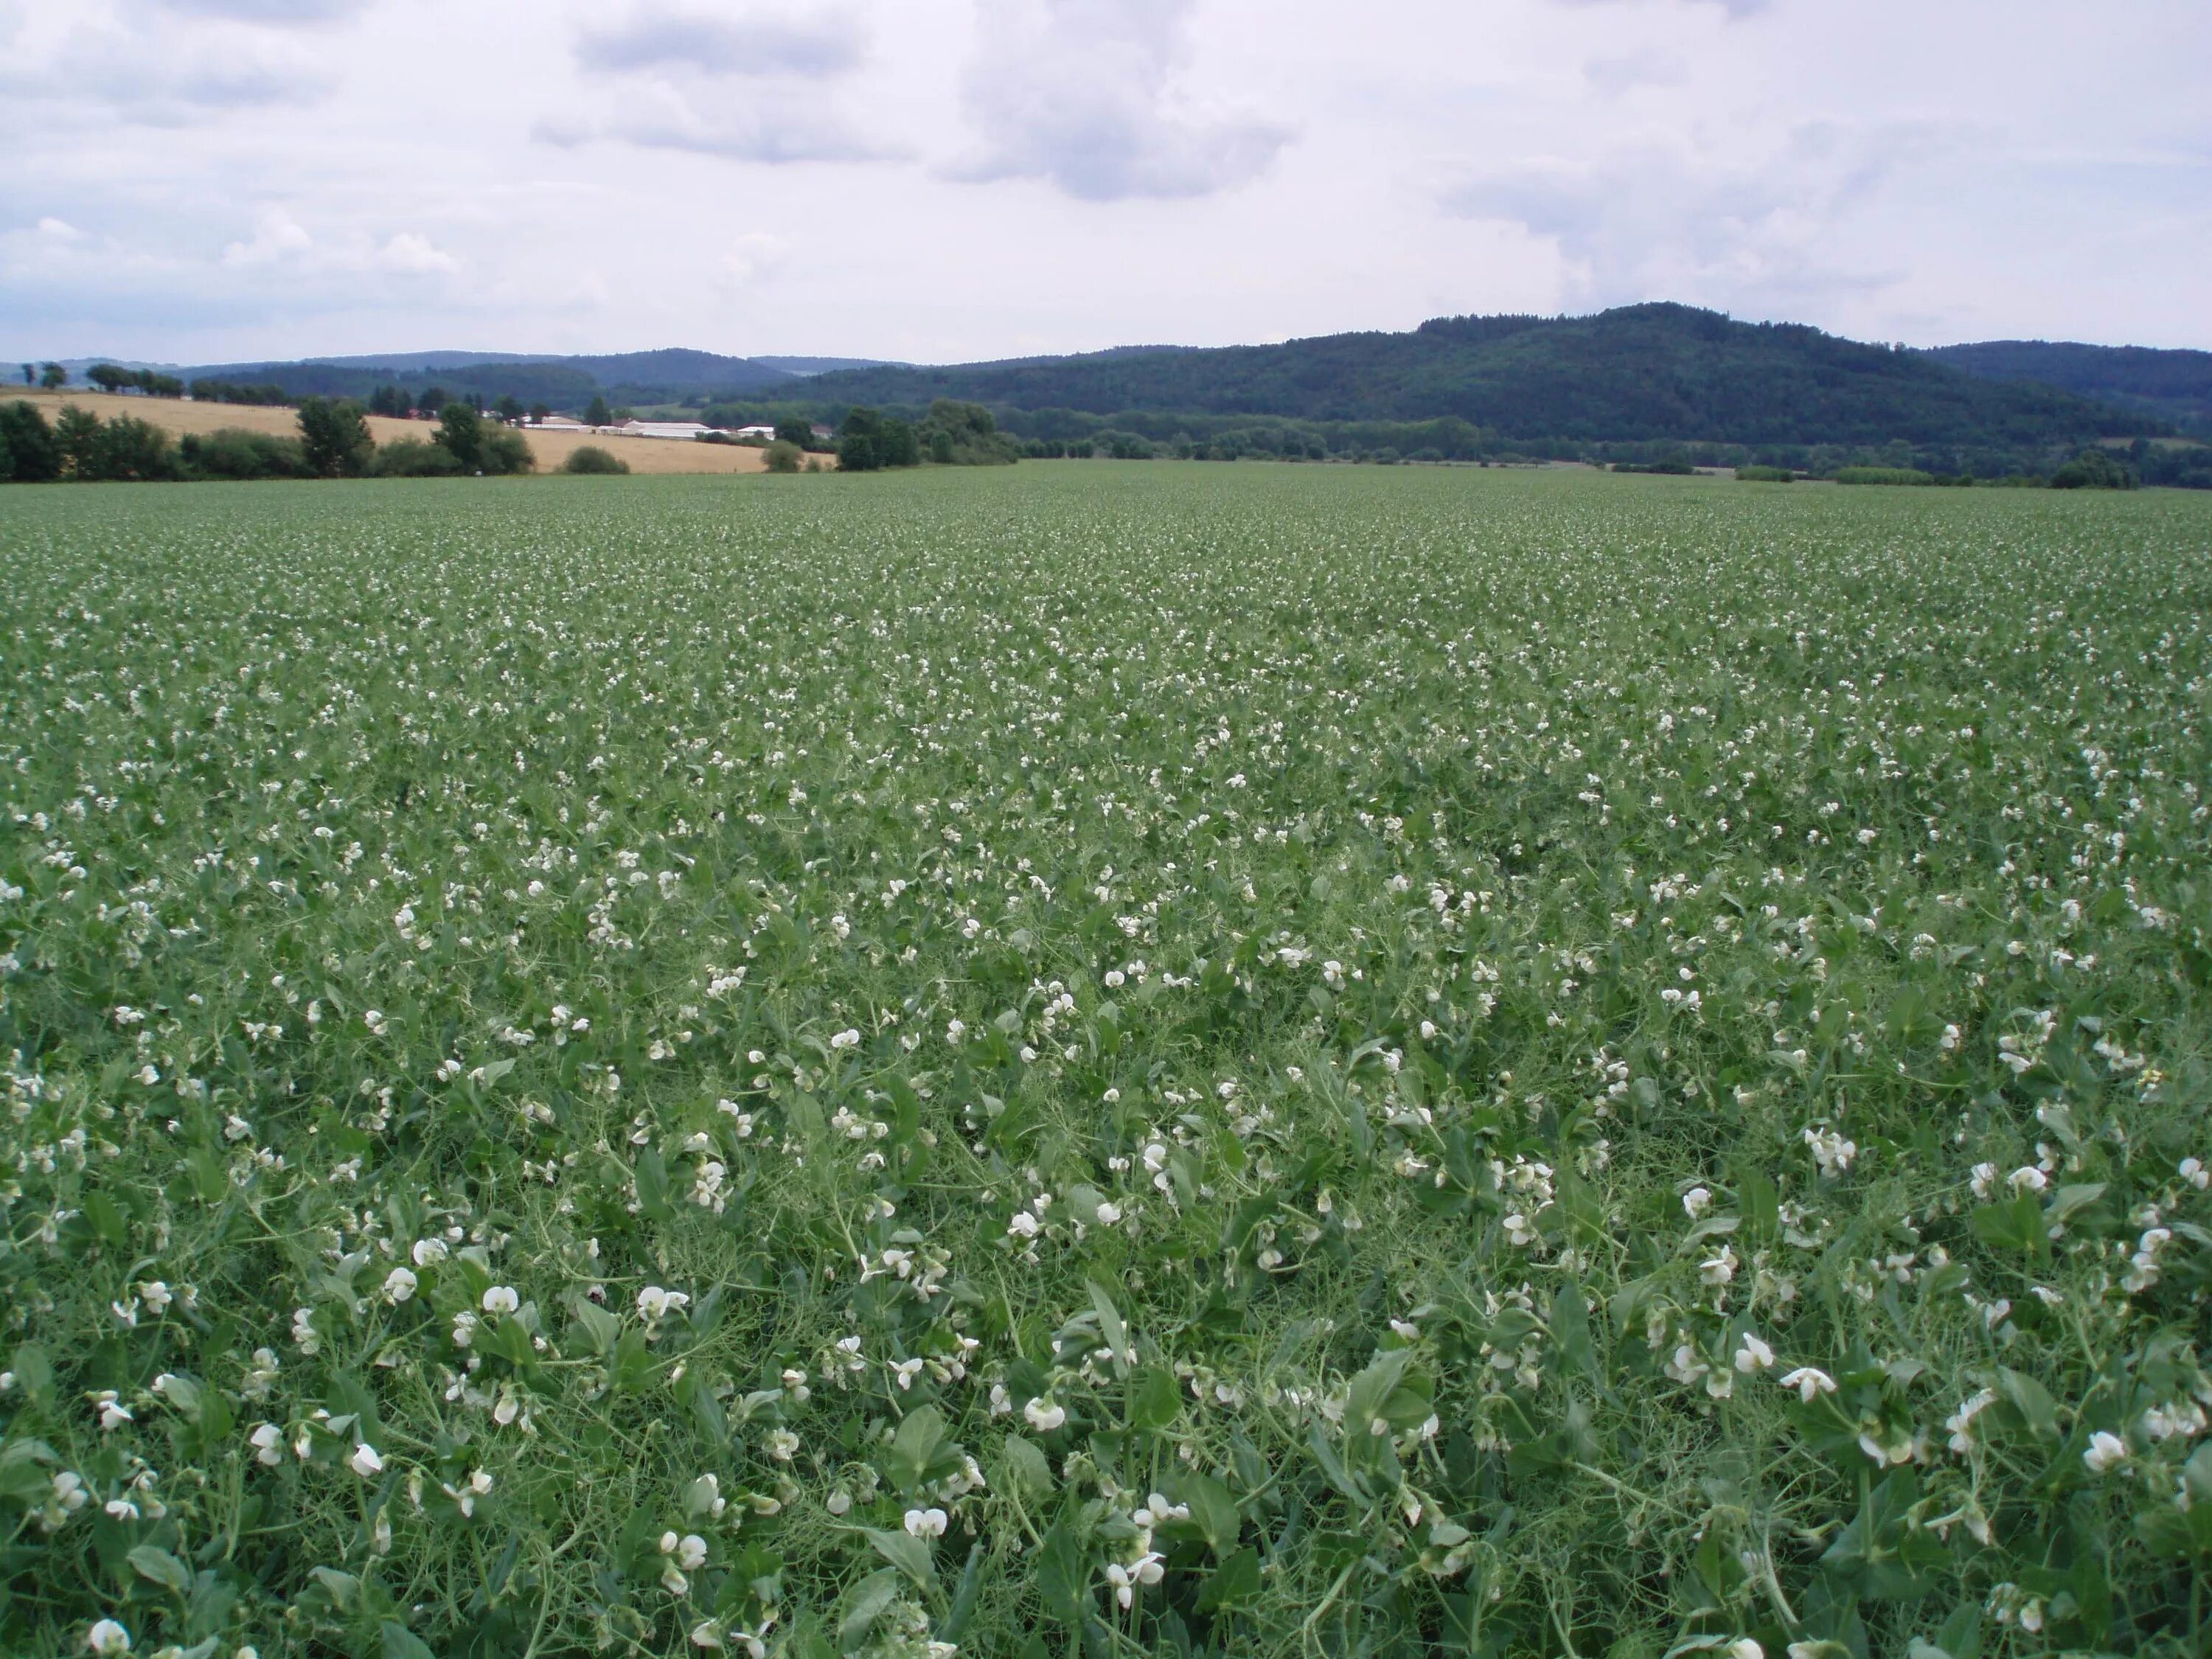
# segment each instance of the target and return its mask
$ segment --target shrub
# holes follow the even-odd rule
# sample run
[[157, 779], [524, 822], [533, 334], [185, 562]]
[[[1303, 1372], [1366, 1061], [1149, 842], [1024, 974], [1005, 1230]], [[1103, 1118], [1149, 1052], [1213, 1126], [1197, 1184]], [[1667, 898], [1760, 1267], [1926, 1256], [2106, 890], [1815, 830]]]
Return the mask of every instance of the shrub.
[[767, 446], [764, 455], [766, 467], [769, 471], [778, 473], [796, 473], [801, 470], [803, 453], [798, 445], [781, 437]]
[[2072, 460], [2064, 464], [2051, 476], [2050, 488], [2063, 489], [2131, 489], [2138, 486], [2135, 473], [2102, 449], [2084, 449]]
[[1749, 482], [1789, 483], [1795, 481], [1796, 474], [1790, 468], [1765, 465], [1744, 465], [1735, 468], [1735, 477], [1738, 481]]
[[27, 401], [18, 400], [0, 405], [0, 455], [7, 458], [0, 465], [0, 474], [18, 482], [47, 482], [59, 477], [63, 459], [55, 435], [39, 408]]
[[592, 445], [584, 445], [573, 451], [562, 464], [559, 471], [570, 475], [628, 475], [631, 470], [627, 462], [604, 447]]
[[1929, 486], [1936, 482], [1932, 474], [1917, 469], [1871, 466], [1853, 466], [1838, 469], [1833, 480], [1839, 484], [1896, 486]]
[[186, 434], [179, 444], [183, 464], [191, 474], [206, 478], [243, 481], [317, 477], [301, 440], [239, 428], [222, 428], [210, 434]]
[[414, 439], [402, 439], [379, 447], [366, 465], [363, 475], [373, 477], [423, 477], [459, 476], [463, 471], [462, 464], [448, 449], [436, 443]]

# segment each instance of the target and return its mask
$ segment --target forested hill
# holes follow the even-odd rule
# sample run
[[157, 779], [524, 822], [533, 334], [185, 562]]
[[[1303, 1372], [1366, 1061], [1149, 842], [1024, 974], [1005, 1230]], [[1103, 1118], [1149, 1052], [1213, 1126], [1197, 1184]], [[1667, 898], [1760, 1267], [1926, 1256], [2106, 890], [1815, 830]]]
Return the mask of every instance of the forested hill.
[[2056, 389], [1978, 378], [1925, 354], [1855, 343], [1803, 325], [1745, 323], [1678, 304], [1647, 304], [1578, 318], [1474, 317], [1435, 319], [1409, 333], [1361, 332], [1295, 340], [1279, 345], [1109, 354], [1052, 361], [849, 371], [818, 376], [805, 392], [813, 400], [917, 406], [945, 396], [1005, 409], [1278, 416], [1309, 421], [1419, 421], [1455, 416], [1510, 441], [1683, 441], [1759, 445], [1883, 444], [2030, 446], [2166, 429], [2165, 422]]
[[2066, 342], [1999, 341], [1937, 348], [1924, 354], [1948, 365], [1990, 380], [2035, 382], [2162, 417], [2202, 432], [2212, 432], [2212, 351], [2105, 346]]

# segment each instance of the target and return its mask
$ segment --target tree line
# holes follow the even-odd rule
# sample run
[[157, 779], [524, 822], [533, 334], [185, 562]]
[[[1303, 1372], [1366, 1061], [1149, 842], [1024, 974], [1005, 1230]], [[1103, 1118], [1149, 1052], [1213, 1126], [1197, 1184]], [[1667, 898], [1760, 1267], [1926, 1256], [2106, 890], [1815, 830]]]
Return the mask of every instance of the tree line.
[[38, 405], [21, 399], [0, 404], [0, 482], [150, 482], [507, 475], [532, 471], [535, 461], [524, 434], [459, 401], [447, 402], [430, 437], [375, 445], [361, 404], [309, 397], [300, 401], [295, 436], [229, 428], [176, 438], [149, 422], [124, 413], [106, 420], [80, 405], [65, 405], [51, 423]]

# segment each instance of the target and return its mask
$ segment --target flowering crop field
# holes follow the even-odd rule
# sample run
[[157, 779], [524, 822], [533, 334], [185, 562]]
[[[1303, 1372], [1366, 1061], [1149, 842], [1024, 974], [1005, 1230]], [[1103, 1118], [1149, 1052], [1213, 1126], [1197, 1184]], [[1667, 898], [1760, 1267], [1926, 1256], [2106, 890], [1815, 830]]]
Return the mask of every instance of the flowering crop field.
[[1688, 1655], [1808, 1659], [2212, 1651], [2212, 1447], [2205, 1298], [2212, 1285], [2212, 503], [2175, 495], [1841, 490], [1494, 471], [1039, 466], [875, 478], [18, 490], [0, 518], [0, 1644], [10, 1654], [531, 1656]]

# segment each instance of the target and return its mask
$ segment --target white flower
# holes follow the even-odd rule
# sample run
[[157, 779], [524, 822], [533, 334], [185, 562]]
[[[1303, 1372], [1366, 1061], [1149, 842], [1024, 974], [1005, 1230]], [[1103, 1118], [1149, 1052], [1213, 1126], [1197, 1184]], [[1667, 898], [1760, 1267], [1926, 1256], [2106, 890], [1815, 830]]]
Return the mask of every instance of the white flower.
[[1017, 1212], [1009, 1221], [1007, 1231], [1009, 1236], [1028, 1239], [1036, 1237], [1039, 1231], [1039, 1224], [1035, 1216], [1025, 1210]]
[[1713, 1194], [1706, 1188], [1701, 1185], [1692, 1188], [1682, 1195], [1682, 1203], [1686, 1217], [1694, 1220], [1711, 1206]]
[[687, 1293], [670, 1291], [653, 1285], [641, 1289], [637, 1294], [636, 1306], [641, 1316], [651, 1322], [656, 1322], [688, 1307], [690, 1299]]
[[[1765, 1659], [1764, 1648], [1756, 1639], [1745, 1636], [1730, 1644], [1724, 1650], [1729, 1659]], [[1861, 831], [1862, 840], [1871, 840], [1872, 831]]]
[[1797, 1389], [1802, 1401], [1809, 1404], [1818, 1394], [1832, 1394], [1837, 1391], [1837, 1383], [1826, 1372], [1814, 1367], [1803, 1365], [1778, 1378], [1781, 1386]]
[[501, 1316], [514, 1314], [520, 1307], [520, 1298], [515, 1290], [509, 1286], [495, 1285], [485, 1290], [480, 1300], [484, 1313]]
[[1110, 1202], [1103, 1202], [1097, 1207], [1096, 1217], [1098, 1225], [1109, 1227], [1115, 1225], [1122, 1218], [1124, 1212], [1121, 1206]]
[[100, 1415], [100, 1426], [103, 1431], [110, 1431], [122, 1425], [134, 1421], [131, 1411], [119, 1403], [118, 1394], [112, 1390], [102, 1390], [94, 1396], [94, 1402]]
[[2048, 1178], [2041, 1170], [2033, 1166], [2024, 1166], [2014, 1170], [2008, 1179], [2008, 1183], [2016, 1194], [2021, 1192], [2040, 1193], [2048, 1186]]
[[932, 1507], [927, 1509], [917, 1508], [908, 1509], [903, 1516], [903, 1528], [908, 1534], [918, 1539], [931, 1539], [944, 1536], [949, 1519], [941, 1508]]
[[1775, 1356], [1771, 1348], [1756, 1335], [1746, 1333], [1734, 1356], [1734, 1364], [1736, 1370], [1746, 1375], [1771, 1368], [1775, 1363]]
[[825, 1502], [825, 1508], [832, 1516], [842, 1516], [851, 1510], [853, 1500], [851, 1495], [842, 1490], [832, 1493]]
[[834, 1034], [830, 1040], [829, 1047], [833, 1050], [843, 1050], [856, 1048], [860, 1041], [860, 1035], [857, 1029], [848, 1029]]
[[1024, 1416], [1031, 1425], [1041, 1432], [1049, 1432], [1061, 1426], [1066, 1417], [1065, 1408], [1046, 1398], [1041, 1397], [1030, 1401], [1024, 1408]]
[[383, 1293], [388, 1300], [395, 1304], [404, 1303], [414, 1295], [419, 1282], [416, 1274], [405, 1267], [394, 1267], [387, 1275], [383, 1284]]
[[2129, 1454], [2124, 1440], [2109, 1431], [2100, 1431], [2092, 1435], [2090, 1444], [2082, 1455], [2084, 1463], [2093, 1474], [2103, 1474], [2126, 1461]]
[[113, 1656], [127, 1654], [131, 1651], [132, 1640], [129, 1631], [117, 1620], [104, 1618], [94, 1624], [88, 1632], [85, 1646], [92, 1654], [101, 1656]]
[[2178, 1167], [2178, 1172], [2181, 1178], [2202, 1191], [2212, 1184], [2212, 1170], [2209, 1170], [2201, 1160], [2193, 1156], [2181, 1160]]
[[349, 1460], [349, 1463], [356, 1474], [364, 1479], [371, 1478], [383, 1470], [384, 1463], [380, 1453], [372, 1446], [363, 1443], [357, 1446]]
[[441, 1239], [426, 1238], [418, 1241], [412, 1246], [411, 1259], [418, 1268], [427, 1267], [447, 1259], [448, 1253], [447, 1246]]
[[264, 1422], [255, 1428], [249, 1437], [249, 1442], [255, 1449], [256, 1460], [268, 1467], [276, 1467], [281, 1462], [283, 1437], [282, 1431], [273, 1423]]

